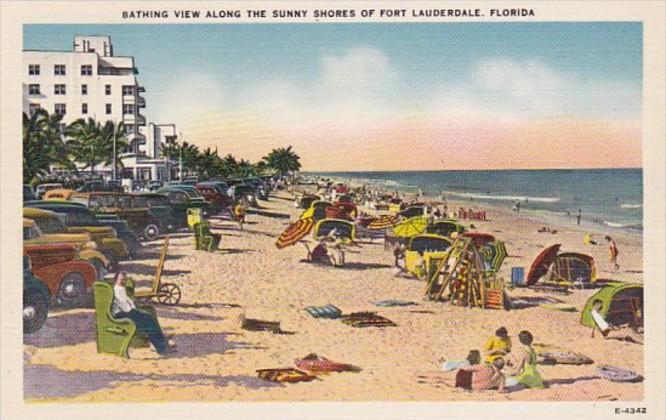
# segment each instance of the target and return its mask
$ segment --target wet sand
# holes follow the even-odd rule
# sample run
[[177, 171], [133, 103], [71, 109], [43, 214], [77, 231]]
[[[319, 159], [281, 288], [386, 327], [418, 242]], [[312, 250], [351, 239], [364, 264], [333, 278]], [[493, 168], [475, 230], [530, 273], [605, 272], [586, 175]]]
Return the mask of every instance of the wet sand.
[[[591, 338], [590, 329], [579, 325], [580, 312], [557, 312], [536, 307], [507, 311], [471, 309], [423, 300], [424, 282], [392, 275], [393, 252], [384, 251], [383, 242], [366, 243], [346, 253], [347, 265], [342, 268], [323, 267], [300, 262], [307, 254], [300, 244], [278, 251], [274, 244], [278, 236], [299, 213], [285, 191], [262, 204], [261, 214], [249, 214], [244, 231], [239, 231], [235, 223], [219, 216], [212, 219], [214, 230], [222, 234], [221, 250], [213, 254], [194, 250], [192, 236], [184, 232], [173, 235], [162, 281], [178, 283], [184, 297], [177, 307], [156, 306], [165, 333], [174, 335], [178, 352], [162, 358], [149, 348], [132, 349], [130, 360], [96, 352], [93, 309], [54, 310], [40, 332], [24, 338], [25, 372], [24, 397], [30, 401], [218, 401], [427, 400], [642, 400], [643, 384], [613, 383], [598, 377], [595, 367], [601, 363], [624, 367], [643, 374], [643, 345], [613, 339]], [[512, 337], [525, 328], [533, 333], [536, 342], [562, 346], [590, 356], [596, 363], [582, 366], [539, 366], [549, 388], [541, 390], [524, 390], [503, 394], [496, 391], [470, 392], [446, 386], [438, 369], [440, 358], [464, 358], [470, 349], [479, 349], [498, 326], [505, 326]], [[619, 246], [621, 271], [612, 273], [605, 245], [583, 245], [584, 230], [597, 231], [593, 226], [548, 225], [559, 233], [536, 233], [546, 219], [474, 202], [463, 206], [487, 210], [489, 222], [472, 222], [480, 231], [492, 233], [505, 241], [510, 257], [506, 259], [499, 275], [508, 281], [512, 265], [528, 267], [543, 247], [560, 242], [563, 251], [588, 253], [596, 259], [598, 277], [642, 283], [642, 247], [640, 235], [609, 231]], [[281, 385], [256, 378], [256, 369], [294, 366], [294, 359], [313, 353], [361, 367], [360, 373], [332, 373], [315, 381]], [[345, 313], [370, 310], [394, 321], [398, 326], [383, 328], [353, 328], [337, 320], [314, 319], [302, 308], [332, 303]], [[135, 278], [144, 282], [152, 278], [161, 242], [148, 243], [143, 256], [121, 265]], [[248, 317], [280, 322], [285, 334], [241, 330], [238, 318], [242, 312]], [[581, 309], [594, 290], [584, 290], [556, 297]], [[373, 303], [387, 298], [415, 301], [419, 306], [380, 308]], [[509, 291], [510, 297], [528, 300], [547, 295], [521, 288]]]

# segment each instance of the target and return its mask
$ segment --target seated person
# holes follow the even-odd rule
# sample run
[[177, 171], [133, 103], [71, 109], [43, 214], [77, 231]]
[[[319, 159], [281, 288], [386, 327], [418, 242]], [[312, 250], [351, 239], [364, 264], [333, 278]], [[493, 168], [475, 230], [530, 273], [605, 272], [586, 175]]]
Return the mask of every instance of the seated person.
[[155, 349], [160, 354], [165, 354], [172, 353], [175, 348], [175, 343], [171, 340], [167, 341], [156, 317], [144, 311], [138, 310], [135, 303], [127, 294], [125, 282], [127, 277], [125, 272], [118, 272], [115, 276], [113, 289], [114, 297], [111, 309], [112, 315], [117, 319], [127, 318], [133, 320], [137, 328], [137, 332], [146, 335]]
[[470, 350], [466, 359], [462, 360], [448, 360], [440, 359], [440, 363], [442, 364], [442, 370], [446, 372], [447, 371], [452, 371], [458, 369], [464, 368], [480, 364], [481, 358], [479, 350]]
[[318, 243], [312, 251], [311, 251], [306, 243], [303, 243], [306, 248], [308, 252], [307, 260], [316, 263], [334, 264], [328, 252], [328, 248], [324, 240], [318, 241]]
[[497, 389], [501, 392], [505, 392], [505, 375], [501, 372], [505, 364], [504, 359], [498, 358], [489, 364], [479, 364], [459, 369], [456, 378], [456, 387], [474, 390], [486, 390]]
[[506, 382], [506, 386], [513, 386], [520, 385], [524, 387], [531, 388], [540, 389], [545, 387], [544, 383], [537, 369], [537, 355], [535, 351], [532, 347], [533, 337], [529, 331], [521, 331], [518, 336], [521, 345], [517, 352], [516, 359], [516, 365]]
[[495, 335], [489, 338], [485, 344], [483, 349], [485, 353], [485, 363], [492, 363], [495, 359], [505, 357], [511, 350], [511, 340], [505, 327], [500, 327], [495, 333]]

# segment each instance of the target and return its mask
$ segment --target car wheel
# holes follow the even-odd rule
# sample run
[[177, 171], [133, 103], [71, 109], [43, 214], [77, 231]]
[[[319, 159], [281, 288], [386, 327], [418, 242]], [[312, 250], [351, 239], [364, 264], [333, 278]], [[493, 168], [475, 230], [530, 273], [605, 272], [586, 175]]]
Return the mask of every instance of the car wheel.
[[77, 306], [82, 300], [85, 294], [85, 286], [83, 276], [79, 273], [69, 273], [62, 280], [59, 288], [56, 300], [58, 304], [67, 307]]
[[101, 281], [102, 280], [103, 280], [110, 271], [109, 270], [100, 259], [96, 258], [92, 258], [89, 262], [94, 266], [97, 273], [97, 280]]
[[154, 223], [149, 223], [145, 228], [143, 233], [145, 238], [150, 241], [157, 239], [160, 233], [160, 230], [158, 225]]
[[35, 293], [29, 294], [23, 296], [23, 330], [24, 334], [31, 334], [37, 332], [42, 327], [46, 320], [48, 315], [48, 302], [42, 295]]

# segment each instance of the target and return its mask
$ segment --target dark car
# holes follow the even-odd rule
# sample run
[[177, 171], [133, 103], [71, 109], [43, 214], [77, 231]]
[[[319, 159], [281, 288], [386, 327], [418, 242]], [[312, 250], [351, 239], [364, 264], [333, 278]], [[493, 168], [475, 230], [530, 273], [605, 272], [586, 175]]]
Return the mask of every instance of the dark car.
[[116, 181], [88, 181], [81, 187], [76, 190], [79, 192], [120, 192], [118, 193], [124, 192], [122, 185]]
[[200, 183], [195, 185], [195, 188], [202, 194], [206, 201], [210, 203], [211, 207], [211, 212], [215, 213], [219, 213], [223, 209], [230, 205], [230, 201], [226, 194], [221, 193], [214, 185], [204, 184]]
[[[83, 204], [74, 202], [55, 200], [37, 200], [24, 203], [25, 207], [35, 208], [52, 211], [59, 214], [63, 219], [67, 226], [72, 228], [83, 227], [110, 227], [114, 229], [118, 239], [122, 241], [126, 246], [130, 257], [134, 256], [141, 246], [141, 244], [136, 234], [129, 230], [127, 222], [119, 219], [115, 220], [111, 219], [99, 220], [94, 213]], [[114, 255], [114, 259], [121, 260], [125, 258]]]
[[24, 334], [32, 334], [39, 330], [44, 324], [47, 318], [52, 295], [44, 282], [33, 274], [30, 258], [26, 254], [23, 257], [23, 330]]
[[169, 201], [175, 213], [176, 221], [178, 227], [187, 226], [187, 212], [188, 208], [198, 208], [202, 209], [202, 212], [205, 216], [209, 210], [209, 204], [193, 187], [173, 186], [159, 189], [156, 193], [165, 195]]
[[239, 184], [232, 186], [229, 190], [229, 194], [232, 200], [236, 202], [244, 202], [248, 205], [255, 207], [258, 205], [257, 200], [257, 193], [254, 187], [250, 185], [246, 184]]
[[134, 193], [134, 198], [131, 205], [138, 208], [143, 208], [148, 207], [160, 223], [159, 227], [162, 232], [169, 232], [181, 226], [179, 224], [176, 212], [165, 194], [152, 193]]

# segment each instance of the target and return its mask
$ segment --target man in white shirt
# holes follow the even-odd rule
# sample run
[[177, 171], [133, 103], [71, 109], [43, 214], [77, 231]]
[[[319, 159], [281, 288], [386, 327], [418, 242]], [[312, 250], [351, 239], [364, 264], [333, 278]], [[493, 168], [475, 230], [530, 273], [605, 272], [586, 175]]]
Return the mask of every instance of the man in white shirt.
[[134, 321], [138, 332], [147, 335], [152, 345], [159, 354], [164, 354], [173, 352], [175, 345], [171, 342], [168, 343], [156, 318], [145, 312], [137, 309], [135, 303], [127, 294], [125, 283], [126, 277], [126, 272], [118, 272], [115, 277], [114, 286], [114, 297], [111, 308], [112, 315], [117, 319], [124, 318], [128, 318]]

